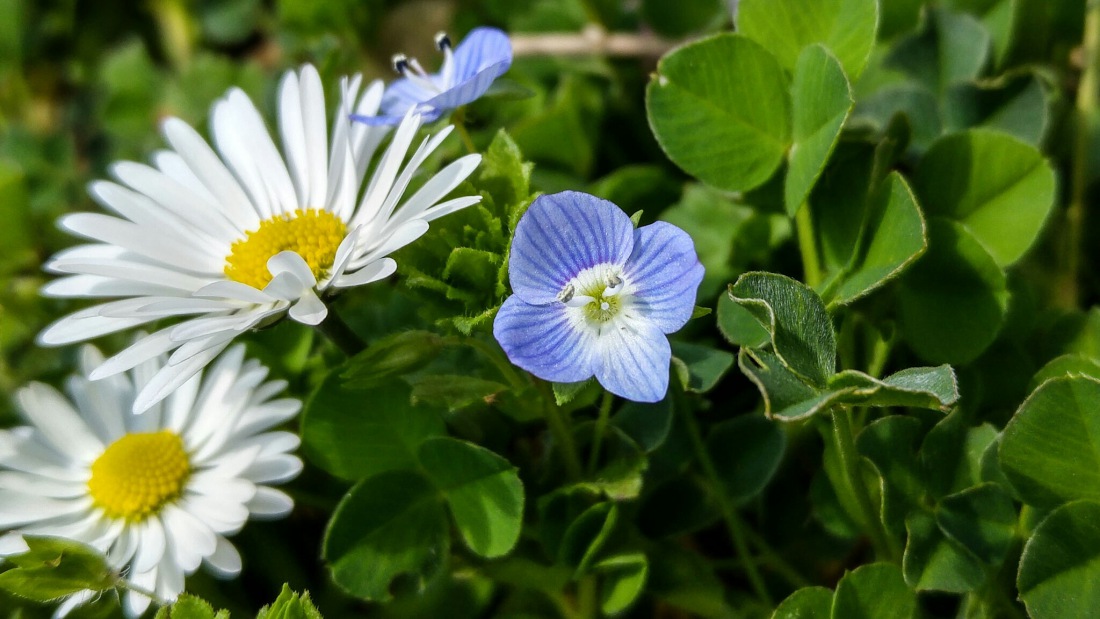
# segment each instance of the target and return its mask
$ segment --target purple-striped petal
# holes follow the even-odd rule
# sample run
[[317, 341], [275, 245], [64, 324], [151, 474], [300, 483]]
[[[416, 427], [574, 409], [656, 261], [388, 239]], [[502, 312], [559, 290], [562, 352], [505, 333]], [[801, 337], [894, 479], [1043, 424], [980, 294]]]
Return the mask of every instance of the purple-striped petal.
[[454, 50], [454, 86], [469, 80], [480, 73], [493, 70], [499, 70], [498, 76], [504, 73], [512, 63], [512, 48], [508, 35], [499, 29], [490, 27], [477, 27], [470, 31]]
[[493, 325], [494, 338], [498, 341], [512, 363], [542, 379], [557, 382], [576, 382], [585, 380], [593, 375], [593, 361], [596, 350], [595, 333], [587, 330], [581, 325], [572, 324], [564, 304], [534, 305], [525, 303], [516, 294], [506, 300], [499, 310]]
[[634, 302], [639, 314], [659, 327], [663, 333], [677, 332], [690, 318], [695, 306], [697, 289], [704, 275], [704, 267], [699, 261], [691, 237], [677, 226], [664, 222], [657, 222], [634, 231], [634, 249], [624, 268], [624, 275], [634, 286]]
[[601, 264], [625, 264], [634, 247], [634, 225], [625, 213], [611, 202], [583, 193], [568, 191], [538, 197], [517, 224], [509, 259], [509, 278], [514, 294], [529, 303], [542, 304], [554, 302], [566, 283], [583, 270]]
[[671, 348], [667, 338], [656, 324], [642, 319], [624, 320], [613, 323], [615, 328], [604, 328], [598, 339], [598, 358], [594, 367], [596, 378], [607, 391], [629, 400], [640, 402], [657, 402], [664, 398], [668, 388]]
[[351, 119], [370, 125], [397, 125], [410, 108], [417, 108], [425, 123], [438, 119], [445, 111], [456, 108], [476, 100], [486, 92], [494, 81], [510, 68], [512, 61], [512, 50], [510, 41], [504, 32], [496, 28], [478, 27], [471, 31], [453, 51], [451, 78], [444, 84], [442, 72], [425, 76], [432, 83], [430, 88], [406, 78], [397, 79], [387, 87], [380, 106], [380, 114], [376, 116], [351, 115]]

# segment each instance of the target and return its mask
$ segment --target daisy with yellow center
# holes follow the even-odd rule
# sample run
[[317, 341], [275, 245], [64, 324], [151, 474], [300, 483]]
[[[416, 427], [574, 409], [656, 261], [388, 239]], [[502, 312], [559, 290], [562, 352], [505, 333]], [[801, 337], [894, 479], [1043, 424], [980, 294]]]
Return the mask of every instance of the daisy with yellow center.
[[185, 319], [139, 340], [94, 370], [93, 380], [120, 373], [160, 354], [172, 353], [167, 363], [134, 398], [134, 411], [141, 412], [161, 400], [217, 356], [242, 332], [272, 323], [285, 315], [307, 325], [319, 325], [329, 313], [323, 299], [337, 290], [371, 283], [395, 273], [396, 264], [388, 255], [420, 237], [434, 219], [479, 202], [480, 196], [446, 197], [478, 166], [480, 155], [469, 155], [452, 162], [406, 196], [413, 175], [449, 134], [451, 127], [425, 139], [409, 154], [422, 120], [413, 112], [404, 117], [380, 157], [373, 157], [390, 128], [352, 122], [350, 116], [374, 116], [382, 100], [383, 86], [377, 81], [361, 92], [361, 77], [354, 76], [341, 81], [342, 98], [328, 131], [323, 90], [317, 71], [309, 65], [284, 75], [278, 95], [280, 146], [276, 145], [256, 107], [242, 91], [234, 88], [212, 106], [211, 125], [213, 148], [192, 128], [177, 118], [164, 121], [162, 129], [171, 149], [156, 154], [151, 165], [119, 161], [111, 169], [118, 182], [95, 181], [88, 191], [111, 214], [75, 213], [60, 219], [61, 228], [92, 241], [61, 252], [47, 263], [46, 270], [65, 275], [42, 288], [47, 296], [113, 299], [63, 317], [39, 334], [42, 345], [66, 345], [174, 316]]
[[[296, 414], [302, 405], [296, 399], [272, 399], [286, 384], [282, 381], [266, 381], [267, 369], [253, 361], [245, 362], [242, 345], [231, 348], [204, 373], [200, 372], [142, 416], [130, 413], [135, 387], [161, 368], [158, 359], [144, 363], [132, 372], [93, 382], [86, 375], [104, 360], [97, 350], [89, 346], [82, 353], [83, 374], [68, 380], [69, 399], [45, 384], [33, 383], [19, 391], [16, 400], [28, 425], [0, 432], [0, 528], [12, 531], [0, 537], [0, 557], [26, 550], [22, 535], [60, 536], [86, 543], [105, 553], [111, 565], [135, 585], [165, 601], [172, 601], [184, 590], [184, 578], [202, 565], [219, 577], [233, 577], [241, 571], [241, 558], [227, 537], [239, 531], [248, 519], [284, 517], [294, 505], [286, 494], [269, 486], [294, 478], [303, 467], [293, 452], [300, 442], [294, 433], [268, 431]], [[124, 609], [130, 617], [141, 615], [151, 600], [130, 591], [123, 598]], [[67, 598], [58, 609], [61, 616], [93, 596], [90, 591]]]

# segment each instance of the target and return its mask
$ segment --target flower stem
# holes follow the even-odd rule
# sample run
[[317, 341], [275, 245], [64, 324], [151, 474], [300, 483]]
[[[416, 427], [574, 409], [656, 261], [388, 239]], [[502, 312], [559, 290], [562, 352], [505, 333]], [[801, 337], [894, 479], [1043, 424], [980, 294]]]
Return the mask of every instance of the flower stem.
[[349, 357], [353, 357], [364, 350], [368, 345], [342, 320], [331, 307], [325, 319], [315, 327], [321, 333]]
[[467, 346], [477, 351], [490, 361], [506, 381], [518, 392], [526, 388], [528, 384], [503, 354], [501, 350], [475, 337], [456, 338], [456, 342]]
[[1056, 287], [1056, 296], [1063, 306], [1076, 309], [1080, 301], [1080, 271], [1085, 219], [1085, 204], [1089, 171], [1089, 153], [1095, 133], [1097, 108], [1100, 104], [1100, 3], [1092, 2], [1086, 8], [1084, 37], [1082, 46], [1084, 68], [1078, 88], [1076, 103], [1076, 138], [1071, 185], [1071, 200], [1065, 216], [1067, 241], [1064, 246], [1063, 261], [1065, 265], [1062, 285]]
[[594, 473], [598, 464], [603, 439], [609, 420], [613, 396], [609, 391], [605, 391], [602, 398], [600, 406], [589, 457], [587, 471], [590, 476]]
[[734, 506], [726, 491], [725, 486], [714, 465], [705, 446], [699, 426], [693, 414], [685, 404], [682, 397], [677, 397], [674, 407], [682, 413], [696, 457], [709, 480], [728, 532], [744, 571], [757, 597], [769, 607], [773, 607], [774, 603], [750, 552], [743, 522], [738, 515]]
[[568, 421], [564, 413], [558, 405], [550, 385], [546, 381], [535, 379], [543, 398], [547, 422], [552, 435], [560, 447], [567, 473], [572, 480], [580, 480], [584, 476], [584, 471]]
[[901, 553], [894, 539], [886, 530], [880, 519], [878, 511], [872, 499], [861, 470], [861, 456], [856, 452], [855, 437], [849, 408], [839, 407], [832, 412], [832, 436], [839, 455], [844, 476], [851, 491], [855, 498], [860, 510], [865, 530], [869, 536], [878, 556], [883, 559], [896, 562], [900, 559]]
[[115, 583], [118, 588], [136, 593], [150, 599], [154, 603], [160, 606], [166, 606], [172, 603], [167, 600], [161, 598], [152, 591], [137, 585], [123, 578], [119, 578]]
[[465, 125], [466, 117], [465, 106], [457, 108], [453, 113], [451, 120], [455, 129], [466, 148], [470, 154], [475, 154], [478, 152]]
[[808, 201], [800, 207], [796, 215], [796, 225], [798, 241], [804, 270], [805, 283], [812, 288], [816, 288], [822, 281], [822, 272], [812, 217]]
[[598, 616], [597, 611], [597, 584], [596, 577], [590, 574], [581, 579], [577, 586], [578, 616], [579, 619], [594, 619]]

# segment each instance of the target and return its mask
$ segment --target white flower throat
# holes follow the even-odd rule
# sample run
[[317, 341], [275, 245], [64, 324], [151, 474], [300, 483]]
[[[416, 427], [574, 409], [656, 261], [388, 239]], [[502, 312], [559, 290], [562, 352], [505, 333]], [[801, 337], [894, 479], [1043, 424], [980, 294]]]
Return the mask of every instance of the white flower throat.
[[591, 326], [599, 327], [627, 311], [632, 305], [633, 297], [628, 290], [629, 286], [622, 276], [618, 266], [607, 264], [588, 268], [579, 273], [565, 285], [558, 295], [558, 300], [570, 308], [574, 308], [576, 317], [583, 320]]

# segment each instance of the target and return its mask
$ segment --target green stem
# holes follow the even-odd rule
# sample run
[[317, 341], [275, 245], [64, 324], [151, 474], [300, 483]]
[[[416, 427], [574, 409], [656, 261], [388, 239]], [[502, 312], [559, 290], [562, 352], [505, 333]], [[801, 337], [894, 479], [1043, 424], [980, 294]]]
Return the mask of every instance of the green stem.
[[148, 598], [154, 603], [160, 606], [168, 606], [170, 602], [159, 597], [152, 591], [137, 585], [123, 578], [119, 578], [116, 583], [116, 586], [121, 589], [133, 592]]
[[587, 471], [590, 476], [594, 473], [598, 464], [602, 443], [610, 417], [610, 412], [613, 399], [613, 395], [609, 392], [605, 391], [602, 398], [600, 406], [589, 457]]
[[818, 286], [822, 281], [822, 271], [811, 212], [808, 203], [804, 203], [796, 214], [796, 224], [798, 241], [804, 270], [805, 283], [812, 288]]
[[547, 422], [552, 435], [560, 447], [567, 473], [572, 480], [579, 480], [583, 478], [584, 471], [569, 424], [564, 413], [557, 404], [551, 386], [545, 381], [535, 379], [544, 400], [545, 410]]
[[844, 475], [861, 511], [865, 530], [871, 538], [871, 542], [880, 558], [896, 562], [900, 559], [901, 553], [894, 539], [886, 530], [880, 519], [878, 511], [867, 488], [861, 469], [861, 460], [856, 448], [850, 410], [846, 408], [836, 408], [832, 414], [832, 432], [841, 462]]
[[748, 526], [745, 530], [751, 542], [757, 549], [760, 554], [760, 562], [768, 565], [783, 577], [796, 588], [800, 588], [812, 585], [803, 575], [789, 563], [758, 533]]
[[452, 115], [452, 121], [456, 131], [470, 154], [474, 154], [478, 152], [465, 125], [466, 118], [465, 107], [458, 107]]
[[[758, 556], [754, 559], [756, 564], [769, 567], [786, 580], [794, 588], [803, 588], [813, 584], [773, 549], [767, 541], [750, 527], [745, 526], [741, 521], [742, 528], [751, 543], [758, 551]], [[732, 569], [744, 572], [744, 564], [740, 556], [734, 559], [722, 560], [716, 560], [711, 562], [714, 567], [720, 569]], [[735, 512], [735, 517], [740, 518]]]
[[515, 368], [503, 354], [502, 350], [475, 337], [444, 338], [445, 343], [458, 343], [476, 350], [492, 363], [505, 380], [518, 392], [528, 387], [528, 382], [522, 378]]
[[1090, 2], [1086, 9], [1083, 45], [1084, 68], [1078, 89], [1076, 101], [1076, 138], [1072, 177], [1071, 201], [1066, 212], [1067, 241], [1064, 251], [1065, 272], [1063, 285], [1057, 287], [1059, 300], [1063, 306], [1076, 309], [1080, 301], [1080, 276], [1085, 217], [1085, 204], [1088, 181], [1089, 152], [1093, 137], [1098, 105], [1100, 101], [1100, 13], [1100, 3]]
[[597, 583], [595, 575], [587, 575], [577, 584], [578, 612], [578, 619], [594, 619], [598, 616], [597, 607]]
[[366, 349], [366, 344], [339, 316], [333, 309], [329, 307], [327, 318], [315, 327], [319, 331], [349, 357], [352, 357]]
[[709, 480], [728, 532], [744, 571], [757, 597], [769, 607], [774, 607], [774, 602], [771, 597], [749, 549], [744, 524], [736, 513], [736, 509], [726, 491], [725, 486], [707, 451], [698, 423], [693, 414], [684, 403], [682, 398], [678, 397], [674, 407], [682, 412], [685, 423], [696, 457]]

